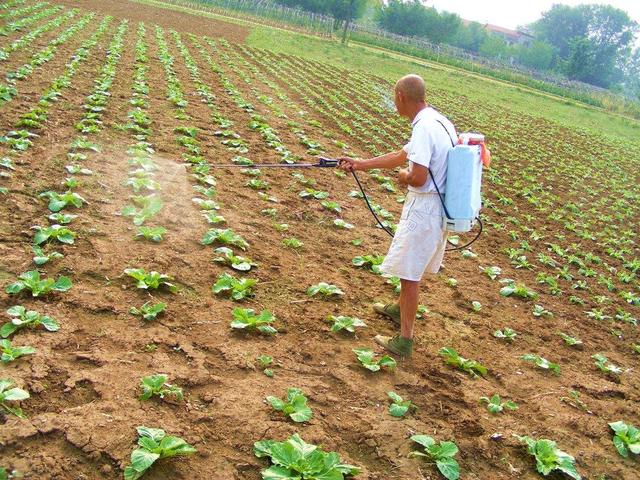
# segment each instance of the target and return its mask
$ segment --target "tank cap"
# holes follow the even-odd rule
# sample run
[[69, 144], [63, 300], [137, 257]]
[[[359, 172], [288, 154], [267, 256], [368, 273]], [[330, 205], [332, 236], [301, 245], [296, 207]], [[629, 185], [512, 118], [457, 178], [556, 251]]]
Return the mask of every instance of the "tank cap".
[[483, 134], [472, 132], [466, 132], [459, 135], [461, 144], [467, 145], [470, 144], [475, 144], [484, 142], [485, 138]]

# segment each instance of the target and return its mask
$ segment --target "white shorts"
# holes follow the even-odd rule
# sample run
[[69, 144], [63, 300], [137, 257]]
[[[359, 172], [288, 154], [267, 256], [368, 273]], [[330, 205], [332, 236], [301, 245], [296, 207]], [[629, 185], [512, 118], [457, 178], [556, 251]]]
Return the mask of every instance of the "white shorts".
[[441, 201], [437, 193], [426, 193], [408, 192], [405, 201], [400, 221], [387, 255], [381, 266], [381, 271], [386, 274], [398, 277], [405, 280], [420, 281], [425, 271], [434, 274], [438, 272], [442, 264], [446, 246], [447, 233], [443, 226]]

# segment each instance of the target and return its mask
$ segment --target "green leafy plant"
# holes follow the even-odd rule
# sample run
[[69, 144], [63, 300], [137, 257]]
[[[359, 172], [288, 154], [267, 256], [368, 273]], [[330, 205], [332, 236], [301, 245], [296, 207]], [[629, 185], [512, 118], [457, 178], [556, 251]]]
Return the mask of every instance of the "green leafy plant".
[[20, 346], [22, 347], [13, 346], [10, 340], [4, 339], [0, 341], [0, 353], [1, 351], [0, 361], [3, 363], [8, 363], [17, 359], [24, 355], [28, 355], [32, 354], [36, 352], [36, 348], [29, 346]]
[[335, 213], [340, 213], [342, 210], [338, 202], [332, 201], [324, 200], [320, 202], [323, 207], [328, 210]]
[[514, 435], [520, 442], [526, 444], [528, 453], [536, 458], [536, 468], [538, 472], [545, 476], [556, 470], [561, 472], [575, 480], [582, 480], [575, 468], [575, 461], [574, 457], [558, 449], [556, 442], [546, 439], [535, 440], [527, 436], [522, 436]]
[[124, 480], [137, 480], [142, 477], [149, 468], [159, 459], [195, 454], [197, 450], [186, 442], [181, 438], [167, 435], [164, 430], [139, 426], [137, 430], [139, 436], [138, 443], [139, 448], [135, 449], [131, 454], [131, 465], [127, 466], [124, 471]]
[[49, 227], [42, 227], [38, 226], [32, 227], [36, 232], [34, 236], [34, 244], [40, 245], [50, 240], [54, 239], [62, 243], [69, 244], [73, 244], [77, 234], [71, 230], [61, 225], [53, 225]]
[[460, 475], [460, 470], [458, 462], [454, 458], [458, 452], [458, 448], [454, 442], [448, 441], [443, 441], [437, 442], [430, 436], [418, 434], [410, 437], [412, 441], [417, 443], [424, 447], [424, 451], [415, 451], [411, 452], [410, 456], [420, 457], [424, 457], [434, 461], [440, 473], [448, 480], [458, 480]]
[[390, 390], [387, 394], [391, 401], [388, 410], [391, 416], [398, 417], [398, 418], [402, 417], [411, 411], [414, 411], [418, 408], [409, 400], [404, 400], [401, 396], [394, 392]]
[[154, 375], [146, 376], [141, 379], [141, 385], [142, 393], [139, 398], [142, 400], [148, 400], [153, 396], [158, 396], [162, 399], [164, 399], [165, 395], [171, 395], [177, 400], [183, 400], [183, 391], [180, 387], [167, 383], [168, 377], [164, 374], [156, 374]]
[[383, 366], [390, 370], [394, 370], [397, 365], [396, 360], [386, 354], [376, 360], [373, 350], [365, 348], [355, 348], [357, 349], [352, 349], [360, 363], [364, 368], [374, 372], [379, 371]]
[[336, 219], [333, 221], [333, 225], [338, 228], [343, 229], [351, 229], [356, 228], [351, 224], [341, 219]]
[[622, 368], [610, 362], [607, 357], [600, 353], [592, 355], [592, 359], [596, 360], [595, 364], [598, 369], [610, 376], [616, 378], [622, 373]]
[[233, 319], [230, 324], [231, 328], [237, 329], [256, 330], [271, 335], [277, 333], [277, 330], [271, 325], [277, 318], [270, 312], [264, 309], [259, 315], [255, 315], [254, 309], [249, 309], [235, 308], [232, 313]]
[[39, 271], [33, 270], [20, 274], [17, 281], [7, 286], [5, 291], [9, 294], [18, 294], [24, 290], [30, 290], [33, 297], [45, 295], [53, 291], [62, 292], [68, 291], [72, 286], [71, 280], [65, 276], [61, 276], [56, 280], [51, 278], [41, 279]]
[[217, 282], [213, 285], [212, 290], [215, 294], [229, 294], [233, 300], [238, 301], [254, 295], [252, 288], [257, 284], [257, 280], [253, 279], [246, 279], [244, 278], [238, 279], [227, 273], [223, 273], [218, 278]]
[[219, 247], [213, 251], [220, 256], [214, 258], [214, 262], [222, 263], [230, 266], [234, 269], [240, 271], [249, 271], [257, 265], [247, 258], [242, 256], [236, 256], [230, 248], [226, 247]]
[[579, 339], [571, 336], [563, 332], [558, 332], [558, 335], [563, 339], [566, 344], [570, 346], [574, 346], [578, 347], [582, 345], [584, 343]]
[[40, 247], [36, 245], [33, 245], [32, 248], [34, 255], [33, 260], [36, 265], [40, 266], [45, 264], [52, 260], [56, 259], [60, 259], [64, 257], [64, 255], [56, 251], [54, 251], [47, 253]]
[[377, 274], [381, 274], [380, 267], [383, 262], [385, 257], [381, 255], [365, 255], [363, 256], [357, 256], [352, 259], [352, 264], [357, 267], [366, 269], [371, 271]]
[[634, 455], [640, 455], [640, 430], [634, 426], [621, 421], [609, 423], [610, 428], [614, 431], [613, 443], [616, 449], [621, 456], [628, 458], [630, 453]]
[[282, 241], [283, 245], [289, 248], [295, 249], [299, 249], [300, 248], [304, 245], [303, 242], [298, 239], [294, 237], [290, 238], [287, 238]]
[[482, 304], [478, 301], [472, 301], [471, 303], [471, 307], [473, 311], [477, 313], [481, 311], [482, 307]]
[[497, 330], [493, 332], [493, 336], [497, 338], [500, 338], [508, 342], [513, 342], [516, 338], [518, 335], [516, 332], [508, 327], [506, 327], [501, 330]]
[[28, 392], [22, 389], [15, 387], [12, 388], [13, 382], [7, 379], [0, 379], [0, 406], [4, 408], [9, 413], [21, 418], [26, 418], [20, 407], [10, 407], [6, 402], [15, 402], [24, 400], [29, 398], [30, 396]]
[[141, 208], [137, 208], [133, 205], [129, 205], [123, 208], [121, 214], [126, 217], [132, 216], [134, 225], [139, 226], [143, 225], [148, 220], [157, 214], [163, 208], [163, 203], [161, 199], [155, 195], [150, 195], [148, 196], [139, 196], [133, 197], [134, 202]]
[[502, 412], [505, 408], [509, 410], [516, 410], [518, 407], [516, 403], [511, 400], [506, 401], [502, 403], [501, 397], [497, 394], [495, 394], [489, 398], [490, 397], [481, 397], [480, 400], [481, 403], [486, 403], [487, 409], [490, 413], [494, 414]]
[[320, 191], [310, 188], [306, 188], [306, 189], [300, 192], [299, 195], [302, 198], [313, 198], [318, 200], [322, 200], [328, 198], [329, 194], [328, 193], [324, 191]]
[[130, 307], [129, 313], [134, 315], [141, 316], [146, 321], [151, 321], [156, 319], [158, 315], [166, 310], [166, 303], [161, 302], [155, 303], [148, 301], [143, 304], [140, 308], [134, 307]]
[[305, 442], [297, 433], [283, 442], [279, 442], [272, 440], [266, 440], [255, 442], [253, 451], [256, 457], [261, 458], [268, 457], [273, 465], [262, 471], [262, 478], [274, 480], [342, 480], [346, 477], [357, 475], [360, 470], [354, 466], [341, 463], [340, 456], [334, 452], [326, 453], [316, 446]]
[[502, 271], [500, 267], [496, 266], [482, 267], [483, 266], [479, 267], [482, 272], [492, 280], [494, 280], [500, 275]]
[[211, 229], [202, 237], [201, 243], [205, 245], [209, 245], [216, 242], [225, 245], [230, 245], [235, 246], [243, 250], [247, 249], [249, 245], [247, 241], [242, 238], [243, 237], [237, 234], [230, 229]]
[[307, 404], [307, 399], [299, 388], [288, 388], [285, 399], [283, 400], [273, 396], [266, 397], [267, 402], [276, 410], [281, 412], [295, 422], [301, 423], [310, 420], [312, 416], [312, 410]]
[[366, 327], [366, 323], [358, 318], [346, 316], [337, 316], [330, 315], [327, 320], [333, 321], [333, 325], [331, 327], [331, 332], [338, 332], [344, 330], [351, 333], [355, 333], [355, 327]]
[[147, 272], [141, 268], [130, 268], [124, 270], [124, 273], [136, 280], [136, 287], [142, 289], [157, 289], [163, 286], [173, 293], [177, 292], [177, 286], [170, 282], [170, 280], [174, 280], [170, 276], [154, 271]]
[[158, 242], [162, 241], [163, 237], [166, 233], [167, 229], [161, 226], [157, 227], [152, 227], [140, 226], [136, 234], [136, 237], [141, 237], [147, 240]]
[[69, 191], [63, 193], [59, 193], [52, 191], [47, 191], [38, 195], [42, 198], [48, 198], [49, 202], [48, 207], [50, 211], [55, 213], [60, 211], [69, 205], [71, 205], [77, 208], [81, 208], [87, 201], [77, 193]]
[[273, 357], [272, 357], [268, 355], [261, 355], [257, 357], [258, 362], [261, 368], [263, 368], [263, 372], [266, 376], [270, 378], [274, 376], [274, 372], [271, 368], [267, 368], [273, 363]]
[[8, 309], [6, 312], [10, 317], [13, 317], [10, 322], [5, 323], [0, 329], [0, 336], [3, 338], [7, 338], [18, 330], [24, 328], [35, 328], [41, 325], [48, 331], [54, 332], [59, 330], [59, 325], [54, 319], [48, 316], [40, 314], [34, 311], [26, 310], [22, 305], [17, 305]]
[[500, 293], [503, 296], [509, 297], [510, 296], [515, 296], [524, 299], [533, 299], [537, 298], [538, 294], [530, 289], [524, 284], [516, 284], [513, 280], [509, 279], [505, 279], [500, 281], [507, 284], [501, 288]]
[[553, 317], [553, 313], [548, 310], [546, 310], [543, 306], [536, 304], [535, 306], [534, 304], [533, 312], [532, 312], [535, 317]]
[[552, 371], [556, 375], [560, 375], [560, 366], [538, 355], [534, 354], [526, 354], [519, 357], [523, 360], [532, 363], [537, 367], [544, 370], [548, 370]]
[[473, 378], [486, 375], [488, 371], [487, 368], [475, 360], [471, 360], [460, 356], [455, 349], [448, 347], [444, 347], [439, 350], [439, 353], [444, 359], [447, 364], [454, 366], [463, 371], [469, 373]]
[[306, 294], [312, 297], [318, 295], [325, 299], [334, 296], [340, 296], [344, 295], [344, 292], [336, 286], [331, 284], [328, 284], [324, 282], [319, 283], [311, 286], [307, 289]]

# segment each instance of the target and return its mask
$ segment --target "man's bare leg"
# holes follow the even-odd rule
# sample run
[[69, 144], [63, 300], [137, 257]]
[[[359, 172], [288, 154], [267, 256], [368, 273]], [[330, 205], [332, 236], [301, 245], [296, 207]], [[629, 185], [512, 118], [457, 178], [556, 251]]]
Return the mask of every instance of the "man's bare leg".
[[401, 337], [408, 339], [412, 339], [414, 334], [414, 329], [419, 300], [419, 293], [420, 281], [401, 280], [401, 284], [400, 299], [399, 303], [400, 307], [401, 323]]

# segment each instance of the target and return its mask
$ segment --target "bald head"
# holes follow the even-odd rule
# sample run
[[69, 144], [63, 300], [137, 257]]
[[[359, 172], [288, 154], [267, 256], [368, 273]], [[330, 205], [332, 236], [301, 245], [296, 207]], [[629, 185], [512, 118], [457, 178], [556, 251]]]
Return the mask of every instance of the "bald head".
[[396, 92], [401, 93], [404, 99], [408, 102], [416, 103], [425, 101], [425, 82], [420, 76], [413, 74], [409, 74], [398, 80], [395, 86]]

